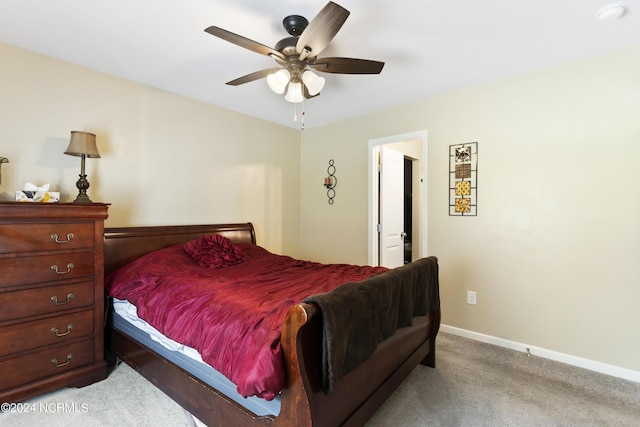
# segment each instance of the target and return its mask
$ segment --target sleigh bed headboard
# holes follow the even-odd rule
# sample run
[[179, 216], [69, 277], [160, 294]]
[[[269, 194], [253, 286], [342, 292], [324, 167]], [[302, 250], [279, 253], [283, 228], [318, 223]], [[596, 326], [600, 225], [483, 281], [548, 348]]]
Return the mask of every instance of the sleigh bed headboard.
[[123, 266], [145, 254], [162, 248], [190, 241], [204, 235], [213, 234], [220, 234], [228, 238], [235, 243], [256, 243], [255, 231], [252, 223], [233, 223], [231, 224], [191, 225], [179, 226], [158, 226], [111, 228], [105, 228], [104, 237], [104, 265], [105, 275]]

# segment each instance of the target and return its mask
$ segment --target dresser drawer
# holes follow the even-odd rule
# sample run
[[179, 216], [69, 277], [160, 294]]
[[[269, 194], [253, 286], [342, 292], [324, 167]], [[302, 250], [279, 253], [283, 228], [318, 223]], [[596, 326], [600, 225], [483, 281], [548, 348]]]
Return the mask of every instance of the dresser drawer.
[[50, 250], [90, 248], [94, 247], [95, 243], [95, 224], [92, 222], [80, 222], [76, 223], [52, 223], [48, 224], [34, 223], [24, 223], [0, 224], [0, 253], [15, 253]]
[[45, 378], [84, 366], [94, 362], [94, 341], [90, 339], [66, 345], [48, 347], [21, 357], [0, 359], [0, 370], [3, 374], [0, 384], [0, 390], [7, 389]]
[[95, 276], [95, 252], [84, 251], [86, 252], [59, 253], [55, 253], [33, 256], [5, 257], [0, 257], [0, 287], [12, 286], [45, 282], [57, 280], [67, 280], [87, 276]]
[[0, 327], [0, 357], [25, 350], [55, 344], [67, 342], [85, 336], [89, 336], [93, 334], [94, 330], [94, 310], [89, 310], [76, 313], [16, 324], [4, 327]]
[[93, 281], [84, 282], [9, 292], [0, 292], [0, 322], [5, 321], [44, 314], [60, 312], [70, 309], [91, 306], [95, 304], [94, 296], [95, 290]]

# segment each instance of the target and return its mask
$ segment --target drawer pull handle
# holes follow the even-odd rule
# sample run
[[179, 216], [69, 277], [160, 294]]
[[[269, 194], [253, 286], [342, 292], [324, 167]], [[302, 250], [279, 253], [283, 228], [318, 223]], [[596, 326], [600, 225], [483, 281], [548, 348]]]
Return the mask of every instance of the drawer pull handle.
[[71, 333], [71, 331], [74, 327], [74, 325], [72, 324], [68, 324], [67, 329], [67, 331], [63, 333], [59, 333], [59, 332], [58, 328], [54, 327], [55, 328], [51, 328], [51, 333], [57, 336], [58, 337], [62, 337], [67, 335]]
[[72, 358], [72, 354], [68, 354], [67, 357], [67, 361], [61, 364], [58, 364], [58, 362], [56, 358], [51, 359], [51, 364], [59, 368], [69, 365], [70, 362]]
[[66, 301], [62, 302], [58, 302], [58, 300], [57, 296], [52, 296], [51, 299], [52, 303], [53, 303], [56, 305], [64, 305], [69, 303], [74, 296], [73, 293], [69, 293], [67, 296], [67, 297]]
[[61, 244], [68, 243], [74, 236], [74, 234], [72, 233], [68, 233], [66, 237], [67, 237], [67, 240], [59, 240], [59, 238], [58, 234], [53, 234], [50, 236], [52, 240], [59, 244]]
[[52, 265], [51, 268], [56, 274], [61, 275], [69, 273], [74, 267], [73, 263], [69, 263], [68, 265], [67, 263], [67, 270], [65, 271], [59, 271], [59, 269], [58, 265]]

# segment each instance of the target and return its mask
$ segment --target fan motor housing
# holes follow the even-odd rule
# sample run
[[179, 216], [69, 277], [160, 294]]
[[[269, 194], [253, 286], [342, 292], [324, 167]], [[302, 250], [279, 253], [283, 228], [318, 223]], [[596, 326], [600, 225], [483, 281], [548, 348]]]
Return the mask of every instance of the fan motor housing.
[[283, 39], [276, 43], [274, 49], [280, 52], [286, 56], [296, 54], [296, 48], [298, 37], [288, 37]]

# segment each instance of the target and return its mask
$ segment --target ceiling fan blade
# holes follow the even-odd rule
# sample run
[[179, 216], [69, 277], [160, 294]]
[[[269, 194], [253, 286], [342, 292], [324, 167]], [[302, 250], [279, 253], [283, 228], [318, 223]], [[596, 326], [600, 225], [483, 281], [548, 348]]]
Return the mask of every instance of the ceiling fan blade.
[[377, 61], [353, 58], [331, 57], [324, 58], [319, 58], [313, 63], [309, 63], [308, 66], [316, 70], [321, 72], [343, 74], [379, 74], [382, 70], [385, 63]]
[[233, 80], [226, 83], [228, 85], [236, 86], [253, 81], [266, 77], [270, 74], [278, 71], [283, 68], [271, 68], [258, 71], [251, 73]]
[[285, 58], [283, 54], [267, 46], [247, 38], [223, 29], [215, 26], [211, 26], [205, 29], [205, 32], [242, 47], [260, 54], [268, 56], [274, 56], [277, 58], [284, 60]]
[[317, 56], [321, 51], [325, 49], [343, 25], [350, 13], [349, 11], [333, 2], [329, 2], [311, 21], [301, 34], [296, 45], [296, 50], [301, 55], [301, 59]]

